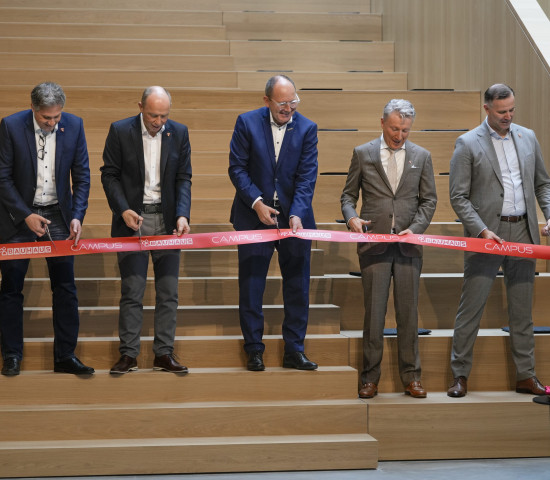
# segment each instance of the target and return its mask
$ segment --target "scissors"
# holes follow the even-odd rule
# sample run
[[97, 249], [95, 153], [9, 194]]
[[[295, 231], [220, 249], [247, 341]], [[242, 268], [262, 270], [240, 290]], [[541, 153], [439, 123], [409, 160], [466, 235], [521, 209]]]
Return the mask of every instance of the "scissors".
[[43, 224], [44, 230], [45, 228], [45, 233], [47, 236], [49, 240], [53, 246], [56, 252], [57, 252], [57, 248], [52, 238], [47, 224]]
[[280, 231], [278, 222], [278, 218], [276, 214], [271, 214], [271, 217], [274, 221], [275, 225], [277, 229], [277, 232], [279, 235]]

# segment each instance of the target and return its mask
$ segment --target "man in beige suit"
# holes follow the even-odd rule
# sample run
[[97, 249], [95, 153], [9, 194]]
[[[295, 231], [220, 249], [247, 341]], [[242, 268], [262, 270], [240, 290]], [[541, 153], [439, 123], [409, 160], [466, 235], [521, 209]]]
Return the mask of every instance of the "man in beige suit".
[[[385, 107], [381, 121], [382, 136], [354, 149], [347, 179], [341, 198], [342, 212], [351, 231], [361, 233], [368, 227], [371, 233], [383, 234], [396, 233], [400, 235], [423, 233], [429, 225], [435, 211], [437, 199], [431, 156], [427, 150], [407, 141], [416, 113], [411, 103], [405, 100], [392, 99]], [[365, 312], [363, 339], [363, 368], [359, 393], [360, 398], [371, 398], [377, 394], [383, 353], [383, 332], [391, 279], [393, 276], [395, 309], [398, 337], [398, 357], [400, 377], [406, 393], [416, 398], [424, 398], [427, 394], [421, 383], [421, 371], [418, 347], [418, 322], [417, 311], [419, 280], [422, 264], [422, 247], [414, 245], [397, 243], [366, 243], [358, 243], [358, 252], [363, 283]], [[363, 198], [360, 217], [355, 211], [360, 191]]]

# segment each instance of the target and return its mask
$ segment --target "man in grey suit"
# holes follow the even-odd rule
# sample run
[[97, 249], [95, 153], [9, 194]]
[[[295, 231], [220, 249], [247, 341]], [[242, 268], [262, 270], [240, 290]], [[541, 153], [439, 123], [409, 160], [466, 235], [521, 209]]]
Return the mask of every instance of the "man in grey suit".
[[[535, 199], [537, 200], [546, 219], [550, 219], [550, 179], [545, 168], [539, 144], [533, 131], [512, 123], [515, 111], [515, 99], [513, 90], [505, 84], [495, 84], [487, 89], [484, 96], [486, 119], [481, 125], [457, 139], [450, 167], [450, 198], [452, 206], [463, 224], [466, 236], [484, 238], [501, 244], [505, 241], [538, 244], [540, 240]], [[545, 394], [545, 389], [535, 375], [533, 322], [531, 316], [536, 260], [517, 257], [465, 252], [464, 263], [464, 278], [461, 297], [456, 317], [451, 358], [451, 364], [454, 380], [447, 393], [451, 397], [463, 397], [467, 392], [467, 379], [471, 371], [474, 345], [484, 307], [497, 272], [502, 267], [507, 293], [512, 357], [516, 367], [516, 392], [540, 395]], [[548, 233], [549, 220], [543, 230], [543, 235]]]
[[[407, 140], [416, 114], [412, 104], [405, 100], [392, 99], [385, 107], [381, 121], [382, 133], [381, 137], [354, 149], [347, 179], [341, 198], [342, 212], [351, 231], [361, 233], [369, 226], [372, 233], [383, 234], [396, 233], [400, 235], [423, 233], [429, 225], [435, 211], [437, 200], [431, 155], [428, 151]], [[419, 281], [422, 264], [422, 247], [410, 244], [392, 243], [364, 243], [358, 243], [358, 253], [362, 277], [365, 310], [363, 340], [363, 368], [359, 393], [360, 398], [371, 398], [377, 394], [383, 353], [383, 332], [391, 279], [394, 284], [394, 299], [398, 336], [398, 356], [400, 377], [406, 393], [416, 398], [424, 398], [427, 394], [421, 383], [421, 369], [418, 348], [418, 319], [417, 312]], [[355, 211], [360, 191], [363, 198], [360, 217]]]

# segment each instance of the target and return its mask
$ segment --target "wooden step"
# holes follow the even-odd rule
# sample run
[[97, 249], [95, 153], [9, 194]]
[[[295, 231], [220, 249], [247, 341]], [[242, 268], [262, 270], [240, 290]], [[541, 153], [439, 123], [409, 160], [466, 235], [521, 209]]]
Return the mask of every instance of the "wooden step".
[[40, 53], [10, 53], [2, 52], [0, 57], [3, 67], [7, 69], [20, 69], [31, 65], [33, 69], [43, 69], [43, 77], [49, 69], [67, 69], [86, 70], [92, 75], [94, 71], [103, 70], [135, 70], [140, 68], [146, 71], [159, 70], [170, 70], [191, 71], [195, 70], [210, 71], [234, 71], [233, 57], [225, 55], [192, 55], [135, 53], [131, 55], [123, 54], [68, 53], [50, 53], [46, 56]]
[[198, 48], [205, 48], [208, 41], [218, 41], [228, 45], [226, 38], [226, 28], [221, 25], [165, 25], [151, 24], [145, 25], [123, 24], [114, 24], [107, 22], [100, 24], [86, 23], [82, 24], [64, 23], [41, 23], [40, 29], [36, 29], [36, 23], [30, 22], [26, 17], [17, 22], [6, 22], [3, 18], [0, 24], [0, 30], [2, 37], [16, 37], [26, 42], [26, 37], [33, 37], [53, 39], [63, 38], [68, 39], [99, 39], [103, 38], [116, 39], [157, 39], [192, 40], [195, 44], [204, 43]]
[[[89, 70], [83, 70], [67, 68], [53, 68], [48, 70], [48, 79], [64, 86], [83, 86], [102, 87], [106, 86], [115, 87], [137, 87], [142, 89], [146, 86], [158, 83], [161, 75], [163, 86], [169, 88], [180, 86], [194, 88], [198, 87], [225, 88], [237, 88], [237, 73], [233, 71], [218, 72], [206, 71], [185, 71], [177, 68], [161, 69], [154, 71], [148, 71], [138, 68], [131, 70], [103, 70], [97, 69]], [[15, 68], [11, 69], [5, 68], [0, 69], [0, 84], [5, 85], [26, 85], [30, 90], [36, 85], [44, 81], [44, 69], [28, 65], [19, 69]], [[107, 126], [116, 119], [111, 118]], [[2, 117], [9, 113], [2, 112]]]
[[53, 7], [42, 7], [24, 8], [0, 6], [0, 16], [3, 22], [20, 22], [70, 24], [117, 24], [190, 25], [222, 25], [222, 12], [204, 11], [190, 11], [172, 10], [165, 8], [158, 9], [118, 8], [103, 9], [91, 8], [84, 8], [72, 9]]
[[[179, 305], [176, 332], [177, 336], [234, 335], [241, 335], [239, 319], [238, 305]], [[80, 321], [79, 337], [103, 337], [118, 336], [118, 320], [119, 310], [118, 306], [100, 307], [79, 307]], [[309, 311], [308, 334], [340, 334], [340, 322], [339, 307], [328, 304], [310, 304]], [[53, 336], [51, 306], [44, 307], [26, 307], [24, 311], [24, 327], [25, 337], [40, 338]], [[281, 335], [281, 327], [284, 317], [284, 305], [263, 305], [264, 317], [264, 335]], [[141, 332], [142, 336], [152, 336], [154, 332], [154, 306], [146, 305], [143, 308], [143, 327]]]
[[82, 52], [98, 54], [132, 54], [136, 53], [147, 54], [153, 54], [159, 52], [163, 54], [194, 55], [210, 55], [225, 56], [229, 55], [229, 42], [225, 41], [183, 40], [168, 37], [168, 32], [165, 39], [149, 33], [152, 38], [145, 38], [141, 37], [133, 39], [123, 38], [110, 38], [106, 36], [98, 38], [51, 38], [45, 43], [43, 37], [0, 37], [0, 52], [38, 52], [50, 54], [55, 53], [78, 53]]
[[378, 41], [382, 40], [382, 15], [374, 14], [342, 13], [296, 13], [292, 14], [271, 12], [225, 12], [223, 16], [223, 23], [227, 30], [227, 38], [233, 40], [272, 39], [285, 40], [365, 40]]
[[[245, 369], [247, 357], [243, 349], [242, 334], [237, 335], [228, 335], [176, 337], [174, 351], [181, 363], [193, 370], [202, 368], [231, 367]], [[341, 335], [318, 335], [312, 334], [307, 337], [305, 348], [308, 357], [322, 366], [337, 366], [349, 364], [349, 338]], [[83, 362], [99, 371], [107, 371], [120, 359], [118, 334], [116, 337], [81, 337], [75, 353]], [[53, 338], [25, 339], [23, 369], [28, 370], [53, 370]], [[284, 348], [279, 326], [279, 335], [264, 335], [266, 349], [264, 362], [268, 368], [282, 367]], [[143, 336], [141, 340], [141, 352], [138, 358], [138, 367], [144, 371], [152, 370], [154, 360], [152, 336]]]
[[399, 394], [381, 394], [367, 402], [369, 410], [369, 432], [379, 443], [379, 461], [480, 458], [547, 457], [550, 450], [550, 421], [547, 408], [532, 402], [532, 396], [506, 392], [481, 391], [468, 393], [467, 397], [456, 399], [447, 397], [445, 393], [429, 393], [426, 399], [418, 400]]
[[[454, 329], [454, 322], [460, 297], [463, 280], [463, 274], [422, 274], [420, 279], [419, 298], [419, 327], [431, 329]], [[343, 330], [362, 330], [364, 311], [361, 278], [347, 275], [326, 275], [332, 279], [332, 295], [330, 302], [340, 307], [341, 323]], [[487, 302], [481, 321], [481, 328], [500, 328], [508, 325], [506, 294], [503, 276], [497, 276]], [[550, 273], [540, 273], [536, 278], [534, 284], [533, 321], [536, 326], [550, 326], [547, 312], [550, 307], [545, 304], [549, 302], [548, 293], [550, 286]], [[392, 291], [390, 290], [386, 320], [386, 328], [396, 328]]]
[[[181, 277], [179, 281], [179, 305], [234, 305], [238, 296], [238, 277]], [[79, 306], [118, 306], [120, 298], [120, 279], [111, 277], [112, 278], [76, 278]], [[35, 306], [44, 307], [51, 306], [51, 292], [48, 278], [36, 279], [28, 278], [25, 282], [23, 293], [27, 299], [33, 298], [32, 302], [27, 301], [27, 306]], [[312, 276], [310, 283], [310, 304], [328, 304], [331, 296], [331, 285], [332, 279], [328, 277], [318, 277]], [[282, 304], [282, 277], [269, 276], [266, 282], [266, 287], [263, 300], [266, 305]], [[154, 279], [148, 279], [143, 301], [143, 305], [155, 305]]]
[[348, 42], [326, 41], [260, 41], [253, 40], [247, 41], [231, 40], [231, 53], [235, 60], [235, 66], [237, 70], [251, 70], [314, 71], [319, 70], [332, 72], [343, 71], [377, 71], [390, 72], [394, 71], [394, 42], [360, 42], [352, 41]]
[[153, 472], [161, 474], [220, 472], [270, 471], [295, 470], [365, 469], [377, 467], [377, 442], [367, 434], [345, 434], [341, 435], [308, 435], [196, 438], [180, 438], [76, 441], [69, 440], [53, 442], [3, 442], [0, 446], [0, 463], [3, 467], [1, 475], [10, 477], [51, 476], [149, 474]]
[[252, 432], [260, 436], [291, 435], [316, 435], [363, 434], [367, 432], [367, 406], [363, 401], [356, 400], [322, 400], [247, 402], [235, 402], [175, 403], [169, 402], [126, 405], [97, 404], [93, 405], [57, 405], [5, 406], [0, 408], [0, 420], [3, 426], [0, 436], [0, 442], [60, 441], [70, 439], [74, 441], [89, 440], [156, 438], [248, 437]]
[[111, 404], [127, 405], [157, 402], [161, 403], [175, 402], [250, 401], [336, 400], [357, 398], [356, 380], [358, 371], [348, 366], [322, 366], [316, 371], [300, 371], [278, 367], [268, 368], [263, 372], [249, 372], [244, 367], [224, 368], [195, 368], [184, 376], [150, 370], [144, 370], [120, 376], [109, 375], [107, 369], [87, 378], [64, 374], [55, 374], [51, 371], [24, 371], [17, 377], [0, 377], [0, 383], [3, 393], [0, 399], [0, 405], [35, 405], [38, 398], [41, 404], [68, 404], [75, 405]]
[[[218, 277], [238, 275], [238, 254], [236, 247], [225, 249], [210, 249], [182, 250], [181, 255], [179, 276], [184, 277], [196, 277], [211, 276]], [[117, 260], [116, 253], [101, 253], [99, 254], [77, 256], [75, 260], [75, 276], [80, 277], [119, 277], [120, 273]], [[34, 277], [43, 278], [48, 277], [47, 262], [43, 259], [31, 259], [27, 277]], [[311, 259], [311, 275], [320, 276], [324, 274], [324, 251], [320, 249], [313, 249]], [[280, 275], [277, 251], [275, 251], [270, 266], [268, 275]], [[149, 260], [148, 276], [154, 277], [153, 262]]]
[[[331, 0], [302, 0], [298, 2], [291, 0], [264, 0], [261, 5], [266, 11], [295, 12], [350, 12], [369, 13], [371, 9], [371, 0], [341, 0], [336, 4]], [[165, 0], [162, 7], [169, 10], [235, 11], [252, 10], [258, 10], [257, 0]], [[144, 0], [120, 0], [115, 3], [109, 0], [97, 0], [92, 3], [85, 0], [56, 0], [55, 7], [64, 10], [84, 9], [113, 10], [124, 9], [150, 9], [150, 3]], [[44, 3], [37, 0], [19, 0], [17, 4], [19, 8], [44, 8]], [[0, 0], [0, 7], [13, 7], [13, 3], [6, 0]]]
[[[509, 334], [499, 329], [481, 329], [475, 342], [473, 366], [468, 382], [468, 398], [470, 393], [484, 391], [514, 391], [516, 382], [514, 364], [511, 356]], [[419, 343], [422, 371], [422, 383], [428, 392], [446, 392], [452, 381], [450, 364], [453, 330], [441, 330], [432, 330], [431, 335], [419, 335]], [[382, 373], [379, 385], [379, 393], [403, 392], [404, 388], [399, 378], [397, 356], [397, 337], [388, 335], [384, 340], [384, 355], [382, 363]], [[547, 352], [550, 347], [550, 335], [535, 334], [535, 342], [536, 374], [543, 384], [550, 382], [550, 361]], [[360, 331], [343, 331], [342, 334], [350, 336], [350, 365], [359, 370], [363, 369], [362, 352], [362, 330]]]

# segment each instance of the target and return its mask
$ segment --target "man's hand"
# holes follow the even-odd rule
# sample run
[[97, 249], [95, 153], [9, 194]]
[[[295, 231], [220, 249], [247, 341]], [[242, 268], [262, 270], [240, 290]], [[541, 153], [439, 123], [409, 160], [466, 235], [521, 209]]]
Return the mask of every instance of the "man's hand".
[[369, 224], [370, 226], [371, 221], [369, 220], [364, 220], [358, 217], [352, 217], [348, 222], [348, 226], [351, 231], [355, 233], [363, 233], [364, 231], [364, 226], [368, 227]]
[[406, 229], [398, 233], [398, 235], [402, 235], [413, 234], [413, 233], [410, 229]]
[[173, 230], [173, 233], [180, 237], [183, 234], [188, 234], [190, 231], [190, 227], [188, 223], [188, 219], [184, 216], [180, 216], [177, 220], [176, 229]]
[[544, 236], [550, 236], [550, 218], [547, 222], [547, 223], [541, 230], [541, 234]]
[[499, 237], [493, 232], [486, 228], [481, 232], [480, 236], [481, 238], [493, 240], [500, 244], [502, 244], [504, 240]]
[[45, 225], [51, 224], [51, 221], [35, 213], [32, 213], [25, 218], [25, 222], [28, 228], [39, 237], [41, 237], [46, 234], [46, 230]]
[[279, 211], [266, 205], [259, 199], [255, 204], [253, 208], [257, 214], [259, 219], [263, 224], [268, 225], [276, 225], [275, 219], [271, 215], [279, 215]]
[[74, 240], [74, 245], [76, 246], [77, 245], [79, 241], [81, 236], [82, 230], [81, 222], [77, 219], [72, 219], [71, 223], [70, 224], [70, 234], [67, 240]]
[[122, 213], [122, 217], [127, 227], [137, 232], [143, 221], [143, 218], [134, 211], [129, 208]]
[[300, 218], [296, 216], [292, 216], [289, 220], [289, 225], [292, 230], [293, 233], [295, 234], [299, 229], [303, 229], [302, 223]]

